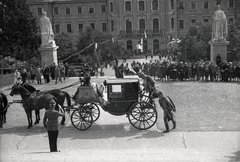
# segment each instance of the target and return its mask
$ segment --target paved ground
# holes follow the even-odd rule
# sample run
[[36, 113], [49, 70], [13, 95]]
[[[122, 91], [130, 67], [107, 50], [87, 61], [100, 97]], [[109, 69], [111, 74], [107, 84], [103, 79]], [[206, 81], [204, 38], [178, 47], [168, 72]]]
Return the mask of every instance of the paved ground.
[[[70, 162], [75, 161], [87, 162], [91, 161], [104, 162], [130, 162], [135, 161], [160, 162], [164, 161], [169, 162], [235, 162], [240, 161], [240, 131], [203, 131], [187, 132], [179, 130], [165, 134], [158, 131], [155, 127], [145, 131], [138, 130], [132, 127], [125, 116], [113, 116], [101, 110], [101, 115], [99, 119], [88, 131], [78, 131], [71, 125], [69, 116], [67, 118], [66, 125], [60, 129], [58, 144], [58, 148], [62, 151], [57, 153], [49, 153], [48, 140], [46, 130], [42, 127], [42, 123], [28, 130], [26, 128], [26, 120], [23, 112], [21, 107], [10, 107], [9, 116], [13, 117], [16, 122], [8, 121], [0, 131], [0, 162], [37, 161], [41, 162], [46, 161]], [[39, 85], [33, 85], [39, 89], [61, 88], [77, 81], [77, 78], [70, 78], [64, 83], [55, 85], [54, 83]], [[99, 77], [97, 78], [92, 78], [93, 81], [102, 82], [106, 77]], [[113, 76], [113, 70], [109, 68], [104, 72]], [[9, 95], [10, 88], [6, 87], [1, 90]], [[73, 87], [68, 90], [71, 95], [75, 92], [76, 87]], [[14, 96], [14, 99], [18, 99], [19, 96]], [[212, 122], [210, 120], [205, 122]], [[139, 61], [145, 61], [144, 59]]]

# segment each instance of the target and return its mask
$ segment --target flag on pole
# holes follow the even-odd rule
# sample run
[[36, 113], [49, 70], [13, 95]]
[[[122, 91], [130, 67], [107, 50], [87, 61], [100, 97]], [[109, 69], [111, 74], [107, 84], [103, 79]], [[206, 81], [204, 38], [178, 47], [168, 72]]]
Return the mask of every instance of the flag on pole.
[[141, 52], [143, 52], [143, 45], [139, 44], [137, 44], [137, 49], [140, 49]]
[[147, 35], [145, 29], [144, 32], [144, 37], [147, 38]]
[[142, 53], [143, 51], [143, 38], [141, 38], [141, 40], [140, 44], [141, 48], [140, 47]]
[[98, 45], [99, 44], [95, 43], [95, 52], [97, 49]]
[[138, 50], [139, 48], [142, 53], [143, 51], [143, 45], [139, 43], [138, 43], [136, 47], [137, 47]]

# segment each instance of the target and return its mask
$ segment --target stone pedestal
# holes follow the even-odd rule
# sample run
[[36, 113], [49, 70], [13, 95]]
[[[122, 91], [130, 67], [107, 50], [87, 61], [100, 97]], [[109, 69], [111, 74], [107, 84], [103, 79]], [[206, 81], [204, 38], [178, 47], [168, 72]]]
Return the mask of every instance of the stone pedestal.
[[52, 46], [41, 46], [39, 49], [39, 50], [41, 54], [41, 60], [42, 64], [45, 63], [43, 64], [49, 65], [53, 63], [57, 64], [56, 65], [58, 64], [57, 53], [58, 46], [50, 47]]
[[220, 55], [221, 59], [221, 61], [227, 61], [227, 45], [229, 45], [229, 42], [225, 40], [217, 41], [211, 41], [213, 40], [209, 41], [209, 45], [211, 46], [210, 55], [210, 61], [212, 62], [216, 62], [216, 58], [218, 54]]

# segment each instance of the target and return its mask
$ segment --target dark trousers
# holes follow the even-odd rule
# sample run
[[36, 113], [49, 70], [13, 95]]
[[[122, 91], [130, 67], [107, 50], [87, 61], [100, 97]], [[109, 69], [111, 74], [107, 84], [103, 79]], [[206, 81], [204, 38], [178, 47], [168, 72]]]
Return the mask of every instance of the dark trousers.
[[46, 78], [46, 83], [49, 83], [50, 81], [49, 75], [47, 73]]
[[55, 74], [53, 73], [51, 73], [51, 77], [53, 81], [55, 78]]
[[50, 151], [52, 152], [53, 151], [57, 151], [57, 142], [58, 132], [60, 131], [57, 130], [55, 131], [48, 131], [48, 135], [49, 141]]
[[174, 113], [173, 115], [170, 111], [166, 110], [164, 112], [164, 123], [167, 131], [168, 129], [169, 131], [169, 127], [168, 122], [171, 120], [173, 124], [174, 129], [176, 125], [176, 123]]

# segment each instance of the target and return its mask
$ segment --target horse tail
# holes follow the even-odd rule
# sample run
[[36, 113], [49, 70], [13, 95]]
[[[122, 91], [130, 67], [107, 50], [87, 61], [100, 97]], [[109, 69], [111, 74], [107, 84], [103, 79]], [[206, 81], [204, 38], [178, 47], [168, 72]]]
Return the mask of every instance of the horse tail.
[[2, 94], [5, 104], [6, 107], [9, 107], [9, 103], [7, 98], [5, 94], [2, 93]]
[[6, 111], [9, 106], [9, 103], [7, 98], [5, 94], [1, 93], [0, 94], [2, 97], [4, 105], [3, 109], [4, 111], [6, 108]]
[[71, 105], [71, 98], [69, 94], [70, 93], [68, 93], [64, 91], [62, 92], [64, 93], [67, 100], [67, 104], [69, 108]]

